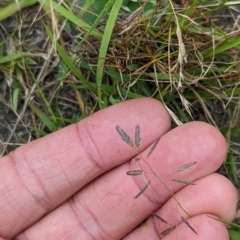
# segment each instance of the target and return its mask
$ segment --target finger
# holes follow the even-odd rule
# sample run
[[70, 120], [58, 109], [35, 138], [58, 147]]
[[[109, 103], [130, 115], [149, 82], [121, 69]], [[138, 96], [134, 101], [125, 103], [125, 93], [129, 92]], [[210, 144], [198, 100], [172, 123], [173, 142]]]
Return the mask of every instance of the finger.
[[133, 138], [136, 125], [140, 125], [144, 142], [142, 142], [140, 150], [144, 149], [152, 143], [156, 138], [164, 133], [169, 129], [171, 124], [169, 116], [166, 110], [158, 101], [148, 98], [127, 101], [98, 112], [77, 124], [65, 128], [57, 132], [22, 147], [4, 158], [0, 162], [0, 236], [10, 238], [31, 224], [56, 207], [93, 179], [112, 168], [127, 161], [136, 154], [136, 149], [124, 143], [116, 130], [116, 126], [119, 125]]
[[[40, 231], [46, 240], [52, 235], [58, 238], [70, 233], [74, 236], [83, 236], [82, 239], [120, 239], [133, 229], [166, 201], [177, 191], [185, 186], [177, 182], [170, 181], [176, 174], [178, 167], [193, 160], [197, 162], [194, 167], [182, 172], [181, 176], [186, 180], [193, 181], [206, 175], [217, 169], [221, 164], [226, 155], [226, 143], [222, 135], [214, 128], [208, 124], [197, 122], [199, 123], [189, 123], [174, 129], [162, 136], [158, 144], [152, 154], [147, 158], [152, 145], [141, 154], [142, 159], [137, 161], [135, 157], [130, 163], [124, 164], [103, 175], [88, 185], [78, 193], [70, 200], [42, 219], [38, 224], [34, 225], [22, 235], [27, 238], [34, 239]], [[135, 169], [142, 169], [149, 172], [143, 175], [134, 177], [125, 175], [127, 171]], [[133, 197], [152, 179], [151, 183], [144, 193], [136, 199]], [[68, 220], [67, 224], [63, 221], [61, 216]], [[151, 168], [155, 173], [151, 173]], [[59, 226], [54, 231], [55, 226]], [[162, 182], [158, 180], [162, 178]], [[166, 190], [166, 186], [170, 191]]]
[[189, 240], [211, 240], [215, 239], [220, 240], [227, 240], [229, 239], [228, 232], [226, 226], [222, 223], [211, 218], [207, 215], [204, 214], [202, 215], [195, 216], [189, 219], [189, 224], [195, 226], [196, 226], [196, 228], [197, 234], [190, 230], [186, 231], [186, 224], [182, 223], [172, 232], [167, 236], [163, 238], [159, 238], [159, 239], [170, 240], [180, 239]]
[[[223, 240], [228, 238], [222, 237], [225, 235], [219, 235], [220, 237], [213, 238], [213, 237], [206, 238], [206, 228], [213, 228], [216, 224], [218, 227], [220, 232], [226, 232], [226, 227], [218, 223], [216, 220], [212, 221], [213, 220], [205, 217], [209, 215], [227, 221], [232, 221], [234, 218], [238, 199], [236, 190], [230, 181], [221, 175], [215, 173], [202, 178], [195, 182], [196, 185], [191, 186], [187, 186], [174, 195], [178, 201], [183, 207], [185, 211], [182, 210], [177, 204], [175, 199], [171, 198], [166, 202], [162, 208], [157, 211], [146, 221], [145, 225], [140, 226], [123, 240], [128, 240], [137, 239], [141, 240], [146, 239], [161, 239], [167, 235], [166, 239], [216, 239]], [[199, 218], [194, 217], [199, 215], [204, 215], [205, 220], [201, 223]], [[187, 221], [194, 230], [192, 230], [183, 222], [182, 217]], [[197, 223], [192, 224], [192, 218], [196, 219]], [[167, 230], [171, 230], [172, 228], [171, 234], [166, 234]], [[211, 224], [208, 224], [210, 220]], [[189, 235], [189, 238], [185, 237]]]
[[156, 236], [156, 232], [152, 232], [153, 234], [146, 237], [145, 238], [141, 235], [136, 235], [140, 237], [138, 238], [124, 238], [124, 240], [134, 239], [142, 239], [147, 240], [145, 239], [154, 240], [160, 239], [167, 240], [174, 240], [179, 239], [190, 240], [194, 239], [195, 240], [211, 240], [215, 239], [220, 240], [227, 240], [229, 239], [227, 229], [224, 225], [224, 224], [215, 220], [214, 220], [207, 215], [204, 214], [202, 215], [195, 216], [189, 219], [189, 224], [195, 226], [196, 226], [196, 230], [197, 234], [190, 230], [186, 230], [186, 224], [182, 223], [178, 226], [170, 233], [166, 236], [164, 237], [157, 235]]

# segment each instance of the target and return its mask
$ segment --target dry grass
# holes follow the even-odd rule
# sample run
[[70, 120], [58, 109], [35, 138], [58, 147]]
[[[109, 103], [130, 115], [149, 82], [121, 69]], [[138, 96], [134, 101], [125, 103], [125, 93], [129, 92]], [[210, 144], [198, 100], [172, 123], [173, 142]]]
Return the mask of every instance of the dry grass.
[[240, 41], [240, 22], [239, 18], [240, 2], [234, 1], [210, 2], [201, 0], [195, 1], [155, 1], [143, 1], [139, 3], [124, 0], [123, 8], [116, 12], [112, 6], [113, 0], [106, 1], [105, 5], [96, 1], [65, 1], [61, 4], [50, 0], [14, 1], [1, 1], [0, 46], [0, 113], [1, 117], [0, 134], [0, 153], [4, 155], [19, 146], [77, 121], [100, 109], [124, 100], [146, 96], [156, 98], [166, 106], [172, 117], [174, 126], [193, 120], [206, 121], [220, 129], [229, 143], [229, 156], [220, 172], [226, 175], [236, 186], [240, 186], [239, 179], [239, 131], [240, 124], [239, 117]]

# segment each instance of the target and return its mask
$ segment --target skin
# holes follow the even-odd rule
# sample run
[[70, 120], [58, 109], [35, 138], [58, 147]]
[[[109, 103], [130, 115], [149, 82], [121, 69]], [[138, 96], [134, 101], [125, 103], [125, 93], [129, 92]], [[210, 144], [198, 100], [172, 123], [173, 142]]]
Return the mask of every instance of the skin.
[[[157, 239], [171, 240], [180, 239], [215, 239], [224, 240], [228, 239], [227, 228], [220, 222], [210, 218], [210, 216], [230, 221], [234, 218], [238, 197], [235, 189], [228, 179], [214, 172], [219, 168], [227, 155], [227, 146], [224, 138], [218, 130], [204, 122], [193, 122], [182, 125], [172, 130], [170, 118], [165, 108], [158, 101], [148, 98], [142, 98], [121, 103], [98, 112], [78, 123], [67, 127], [57, 132], [23, 146], [1, 159], [0, 166], [0, 239], [87, 239], [107, 240], [120, 239], [128, 240]], [[139, 152], [124, 142], [116, 130], [117, 124], [134, 139], [136, 125], [140, 125], [141, 139], [141, 146]], [[157, 177], [153, 178], [152, 174], [144, 160], [136, 161], [132, 159], [138, 154], [147, 161], [156, 175], [167, 185], [182, 207], [178, 206], [171, 195]], [[160, 234], [170, 226], [153, 217], [153, 212], [159, 215], [170, 224], [177, 227], [166, 236]], [[127, 176], [126, 172], [137, 169], [144, 169], [147, 173], [137, 177]], [[185, 164], [194, 161], [198, 162], [186, 170], [177, 172], [179, 168]], [[138, 198], [133, 197], [152, 179], [151, 183], [145, 192]], [[172, 179], [181, 179], [193, 182], [197, 185], [187, 185], [172, 181]], [[160, 141], [151, 155], [147, 159], [147, 154], [158, 137]], [[181, 221], [182, 215], [198, 234], [196, 234]], [[145, 224], [140, 224], [145, 220]]]

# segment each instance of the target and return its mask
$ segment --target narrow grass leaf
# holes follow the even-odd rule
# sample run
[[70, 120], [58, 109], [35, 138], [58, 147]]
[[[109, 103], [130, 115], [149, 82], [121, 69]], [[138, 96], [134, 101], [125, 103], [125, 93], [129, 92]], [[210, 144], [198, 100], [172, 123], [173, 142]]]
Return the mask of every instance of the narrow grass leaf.
[[134, 198], [135, 199], [139, 197], [139, 196], [143, 194], [150, 184], [151, 182], [150, 180], [140, 191]]
[[138, 150], [139, 150], [141, 141], [140, 131], [140, 127], [138, 124], [135, 129], [135, 146], [137, 149]]
[[[80, 18], [69, 11], [61, 5], [51, 0], [38, 0], [39, 3], [48, 7], [53, 8], [62, 16], [78, 26], [79, 27], [86, 31], [89, 31], [91, 28], [91, 26]], [[95, 29], [94, 29], [90, 31], [91, 35], [95, 36], [96, 38], [100, 39], [102, 38], [102, 34], [98, 31]]]
[[171, 180], [177, 182], [188, 185], [197, 185], [194, 183], [189, 181], [174, 179]]
[[142, 170], [131, 170], [133, 171], [129, 171], [125, 174], [132, 176], [137, 176], [145, 174], [144, 173], [144, 171]]
[[239, 231], [240, 233], [240, 225], [238, 224], [227, 221], [217, 218], [213, 217], [208, 215], [208, 217], [220, 222], [225, 224], [226, 225], [227, 225], [233, 229]]
[[162, 232], [161, 231], [161, 235], [165, 236], [172, 232], [175, 228], [175, 226], [173, 226], [168, 228]]
[[109, 0], [112, 2], [114, 1], [114, 3], [111, 9], [111, 11], [109, 15], [102, 39], [102, 40], [99, 52], [97, 67], [97, 73], [96, 78], [98, 89], [98, 99], [100, 108], [103, 108], [102, 97], [102, 91], [101, 87], [103, 76], [105, 59], [106, 57], [108, 48], [112, 34], [114, 27], [116, 21], [123, 2], [123, 0]]
[[148, 157], [152, 154], [160, 140], [160, 136], [155, 142], [151, 148], [147, 156]]
[[56, 131], [58, 129], [55, 123], [48, 118], [42, 110], [37, 107], [37, 106], [32, 103], [29, 104], [33, 111], [41, 120], [48, 129], [52, 132]]
[[196, 164], [198, 162], [190, 162], [180, 167], [177, 171], [177, 172], [186, 170], [187, 169]]
[[231, 240], [239, 240], [240, 238], [240, 232], [238, 231], [234, 231], [236, 230], [229, 229], [228, 232], [229, 235]]
[[17, 54], [13, 54], [5, 56], [1, 56], [0, 60], [0, 64], [6, 63], [11, 61], [16, 60], [20, 58], [25, 56], [27, 54], [25, 53], [15, 53]]
[[13, 107], [16, 112], [18, 108], [19, 99], [20, 89], [20, 88], [16, 88], [15, 90], [14, 88], [12, 100], [13, 102]]
[[[240, 42], [240, 37], [238, 37], [234, 39], [231, 39], [225, 42], [216, 48], [214, 52], [214, 55], [216, 55], [230, 49], [232, 49], [237, 46], [239, 46]], [[203, 51], [203, 56], [205, 57], [209, 57], [213, 55], [213, 49], [211, 48], [209, 49], [207, 49], [204, 53]]]
[[[58, 129], [60, 126], [57, 125], [58, 120], [57, 122], [53, 109], [52, 111], [52, 107], [49, 101], [44, 93], [44, 92], [41, 86], [35, 77], [33, 72], [32, 71], [30, 67], [26, 62], [25, 64], [25, 68], [29, 70], [28, 71], [31, 76], [33, 80], [36, 85], [36, 87], [40, 96], [44, 103], [48, 111], [51, 116], [52, 121], [53, 120], [55, 127], [56, 128]], [[44, 117], [40, 119], [43, 121], [46, 118]], [[46, 120], [46, 122], [50, 122], [48, 121]], [[40, 115], [43, 116], [43, 114]], [[40, 116], [39, 114], [38, 116]]]
[[98, 16], [94, 23], [93, 23], [91, 27], [86, 33], [82, 40], [80, 42], [75, 48], [76, 49], [85, 41], [94, 29], [96, 29], [96, 27], [108, 12], [111, 7], [113, 3], [113, 1], [108, 1], [101, 12]]
[[156, 213], [152, 213], [152, 215], [160, 221], [167, 224], [169, 223], [166, 221], [161, 217], [157, 214]]
[[[230, 153], [229, 152], [226, 163], [228, 164], [227, 167], [228, 165], [230, 172], [229, 170], [229, 174], [230, 174], [237, 185], [240, 186], [240, 179], [238, 175], [237, 168], [233, 155]], [[232, 130], [233, 129], [229, 130], [232, 131]]]
[[1, 6], [0, 10], [0, 22], [9, 17], [14, 15], [17, 11], [32, 5], [36, 4], [39, 1], [35, 0], [22, 0], [18, 1], [8, 1], [6, 5], [5, 3], [5, 7], [2, 8]]
[[184, 217], [181, 217], [182, 221], [196, 234], [198, 233], [195, 231], [195, 230], [190, 224]]
[[121, 137], [122, 137], [123, 141], [127, 143], [128, 145], [133, 146], [133, 142], [130, 137], [120, 126], [116, 126], [116, 129]]
[[82, 83], [83, 84], [94, 93], [98, 92], [96, 90], [89, 81], [85, 79], [85, 78], [75, 66], [72, 59], [69, 57], [62, 47], [58, 42], [55, 42], [53, 35], [48, 27], [45, 24], [45, 28], [48, 35], [50, 39], [53, 43], [54, 44], [56, 44], [56, 47], [59, 54], [64, 62], [74, 74]]

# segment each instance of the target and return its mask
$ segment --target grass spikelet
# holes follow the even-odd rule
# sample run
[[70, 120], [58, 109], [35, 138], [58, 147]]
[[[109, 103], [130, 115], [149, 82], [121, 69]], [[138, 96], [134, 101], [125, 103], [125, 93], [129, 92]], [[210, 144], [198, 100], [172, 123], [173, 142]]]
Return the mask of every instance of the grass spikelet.
[[135, 129], [135, 146], [137, 150], [139, 150], [141, 141], [140, 131], [140, 127], [138, 124]]
[[132, 176], [137, 176], [145, 174], [144, 173], [144, 171], [142, 170], [131, 170], [133, 171], [129, 171], [125, 174]]
[[168, 228], [162, 232], [161, 231], [161, 235], [166, 236], [170, 233], [175, 229], [175, 226], [172, 226]]
[[149, 186], [151, 182], [150, 180], [140, 191], [134, 198], [135, 199], [142, 195]]
[[133, 146], [133, 142], [130, 137], [120, 126], [116, 126], [116, 129], [121, 137], [122, 137], [123, 141], [129, 145], [129, 146]]
[[184, 171], [189, 168], [196, 164], [198, 162], [190, 162], [186, 164], [185, 164], [178, 169], [177, 172]]
[[158, 144], [160, 140], [160, 136], [154, 143], [151, 148], [147, 156], [148, 157], [152, 154]]
[[176, 179], [172, 179], [172, 181], [178, 182], [183, 184], [190, 185], [197, 185], [194, 183], [189, 181]]
[[181, 217], [182, 221], [196, 234], [198, 233], [195, 231], [195, 230], [190, 224], [184, 217]]

